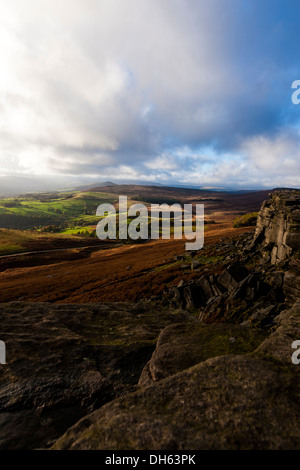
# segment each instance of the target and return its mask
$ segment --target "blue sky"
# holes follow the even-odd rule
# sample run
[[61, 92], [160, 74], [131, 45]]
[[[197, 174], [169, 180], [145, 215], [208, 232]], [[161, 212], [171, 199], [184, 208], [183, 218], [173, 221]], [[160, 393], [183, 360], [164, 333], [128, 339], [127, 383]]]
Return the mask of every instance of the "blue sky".
[[286, 186], [300, 187], [300, 105], [291, 104], [292, 82], [300, 78], [300, 2], [295, 0], [128, 0], [9, 0], [0, 0], [0, 110], [0, 176], [37, 176], [70, 180], [82, 178], [120, 182], [136, 182], [207, 187], [235, 187], [239, 189]]

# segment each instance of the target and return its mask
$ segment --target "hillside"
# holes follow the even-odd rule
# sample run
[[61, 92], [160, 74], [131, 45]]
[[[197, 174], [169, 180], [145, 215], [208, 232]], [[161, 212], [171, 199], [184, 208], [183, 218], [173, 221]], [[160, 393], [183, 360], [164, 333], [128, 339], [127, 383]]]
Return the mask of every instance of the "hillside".
[[186, 279], [183, 268], [180, 280], [149, 301], [66, 304], [15, 302], [2, 303], [1, 337], [7, 344], [8, 365], [0, 369], [0, 445], [2, 449], [31, 448], [76, 449], [163, 449], [167, 450], [218, 449], [299, 449], [299, 366], [291, 362], [292, 342], [300, 338], [299, 279], [299, 228], [300, 200], [298, 191], [278, 191], [261, 207], [255, 232], [240, 233], [236, 238], [211, 241], [207, 248], [215, 252], [215, 259], [206, 263], [200, 252], [191, 252], [194, 278]]

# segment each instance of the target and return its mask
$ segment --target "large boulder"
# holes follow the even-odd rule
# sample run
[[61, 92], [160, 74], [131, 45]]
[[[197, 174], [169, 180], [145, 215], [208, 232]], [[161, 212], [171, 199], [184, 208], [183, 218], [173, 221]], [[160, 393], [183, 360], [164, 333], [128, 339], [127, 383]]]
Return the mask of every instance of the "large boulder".
[[69, 304], [61, 304], [11, 302], [0, 305], [1, 323], [1, 340], [5, 341], [7, 353], [7, 364], [0, 367], [0, 449], [29, 449], [35, 447], [47, 446], [82, 416], [124, 393], [134, 391], [144, 365], [150, 358], [160, 331], [169, 324], [184, 320], [186, 315], [158, 307], [153, 307], [149, 304], [111, 303], [73, 305]]
[[[282, 312], [275, 318], [275, 330], [251, 353], [248, 347], [261, 339], [255, 336], [246, 338], [239, 327], [235, 330], [219, 330], [219, 341], [215, 329], [207, 330], [195, 324], [167, 327], [161, 334], [156, 351], [144, 371], [140, 381], [141, 389], [107, 404], [81, 420], [58, 439], [53, 448], [58, 449], [170, 450], [221, 449], [300, 449], [299, 439], [300, 431], [300, 383], [299, 366], [291, 361], [293, 341], [300, 339], [300, 305], [298, 301], [293, 307]], [[243, 348], [233, 354], [229, 349], [235, 345]], [[215, 354], [226, 354], [218, 357], [211, 357], [215, 349]], [[196, 360], [201, 362], [190, 367]], [[229, 333], [236, 335], [228, 338]]]
[[175, 325], [170, 325], [163, 329], [158, 339], [155, 351], [154, 351], [150, 360], [144, 368], [139, 381], [139, 386], [145, 386], [174, 374], [190, 367], [209, 358], [231, 354], [243, 354], [254, 351], [260, 343], [266, 338], [266, 332], [256, 329], [243, 327], [238, 325], [226, 324], [207, 325], [199, 322], [187, 322]]
[[117, 399], [84, 418], [66, 432], [54, 445], [53, 449], [145, 450], [242, 449], [300, 449], [299, 438], [300, 429], [299, 420], [300, 407], [299, 400], [299, 375], [293, 374], [291, 368], [281, 367], [272, 361], [246, 356], [225, 356], [210, 359], [187, 370], [174, 375], [130, 395]]
[[240, 263], [236, 262], [230, 264], [217, 278], [217, 283], [221, 286], [227, 291], [232, 289], [238, 286], [239, 283], [249, 275], [249, 271], [243, 266]]

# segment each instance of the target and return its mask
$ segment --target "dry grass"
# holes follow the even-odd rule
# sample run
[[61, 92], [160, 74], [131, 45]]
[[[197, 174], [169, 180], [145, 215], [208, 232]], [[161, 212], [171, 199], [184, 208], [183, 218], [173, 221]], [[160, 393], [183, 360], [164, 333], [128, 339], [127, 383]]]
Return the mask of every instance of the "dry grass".
[[[22, 268], [8, 269], [1, 273], [0, 301], [22, 300], [33, 301], [45, 301], [74, 303], [81, 302], [94, 302], [111, 300], [116, 301], [134, 301], [160, 293], [167, 284], [176, 284], [183, 276], [183, 272], [178, 265], [173, 263], [174, 257], [185, 252], [184, 240], [160, 240], [141, 245], [129, 245], [95, 252], [88, 258], [70, 261], [64, 261], [50, 265]], [[222, 224], [207, 231], [205, 235], [205, 246], [211, 245], [223, 237], [234, 237], [250, 229], [233, 229], [231, 224]], [[196, 274], [191, 271], [190, 275], [185, 273], [185, 278], [192, 277]], [[160, 266], [165, 266], [165, 269], [156, 269]]]

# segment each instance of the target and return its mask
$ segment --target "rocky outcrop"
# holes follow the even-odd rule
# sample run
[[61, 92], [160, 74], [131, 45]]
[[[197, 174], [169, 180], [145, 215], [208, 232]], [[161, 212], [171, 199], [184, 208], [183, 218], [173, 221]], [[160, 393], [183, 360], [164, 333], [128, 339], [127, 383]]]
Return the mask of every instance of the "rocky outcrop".
[[[185, 450], [198, 449], [299, 449], [299, 418], [300, 410], [299, 391], [300, 381], [296, 366], [291, 363], [291, 342], [300, 336], [300, 325], [299, 310], [284, 313], [279, 320], [281, 326], [252, 354], [219, 356], [205, 360], [192, 367], [155, 382], [151, 385], [127, 396], [117, 399], [84, 418], [66, 432], [55, 444], [54, 449], [151, 449]], [[187, 341], [185, 355], [189, 355], [190, 350]]]
[[[197, 279], [188, 282], [183, 281], [176, 287], [172, 287], [167, 293], [171, 306], [192, 310], [198, 309], [200, 321], [209, 323], [229, 321], [240, 322], [244, 325], [254, 324], [258, 326], [272, 326], [274, 318], [284, 306], [292, 306], [300, 296], [300, 279], [299, 275], [300, 267], [299, 255], [300, 239], [300, 191], [282, 191], [274, 192], [270, 194], [270, 199], [264, 202], [259, 213], [254, 235], [250, 240], [248, 234], [238, 238], [236, 242], [224, 240], [216, 246], [216, 251], [226, 252], [221, 272], [201, 276]], [[197, 263], [197, 252], [194, 257]], [[281, 265], [281, 270], [276, 267]]]
[[[218, 274], [203, 275], [199, 279], [185, 282], [183, 281], [176, 287], [170, 288], [167, 294], [172, 306], [178, 308], [184, 308], [193, 311], [198, 310], [200, 320], [207, 323], [224, 322], [229, 320], [236, 322], [244, 321], [251, 317], [254, 322], [263, 316], [253, 316], [254, 312], [267, 308], [269, 313], [278, 313], [276, 309], [271, 309], [268, 307], [281, 304], [288, 290], [288, 276], [286, 279], [286, 284], [285, 295], [283, 291], [283, 272], [272, 273], [267, 280], [266, 275], [259, 270], [255, 270], [251, 272], [239, 262], [233, 262], [228, 265]], [[297, 289], [294, 282], [289, 291], [294, 291], [293, 299], [297, 294]]]
[[[226, 255], [225, 262], [212, 272], [200, 275], [198, 279], [191, 281], [182, 281], [166, 293], [171, 305], [200, 312], [199, 319], [189, 319], [163, 329], [159, 336], [154, 352], [141, 373], [138, 391], [109, 403], [81, 420], [56, 442], [54, 449], [166, 449], [170, 450], [201, 449], [299, 449], [300, 384], [299, 367], [291, 361], [293, 341], [300, 339], [299, 266], [298, 256], [299, 228], [297, 220], [299, 208], [299, 192], [273, 193], [271, 200], [263, 204], [253, 240], [239, 240], [236, 251], [231, 244], [233, 254]], [[225, 241], [215, 248], [224, 252]]]
[[36, 447], [47, 447], [71, 425], [84, 415], [123, 394], [134, 390], [144, 365], [149, 359], [155, 347], [156, 338], [165, 326], [185, 319], [186, 315], [146, 304], [111, 303], [72, 305], [62, 305], [39, 303], [10, 302], [5, 304], [0, 304], [1, 326], [1, 340], [5, 341], [7, 353], [7, 364], [0, 367], [0, 449], [28, 449]]
[[264, 202], [258, 215], [257, 224], [251, 248], [259, 246], [265, 260], [270, 261], [271, 265], [285, 260], [289, 257], [296, 251], [300, 249], [300, 191], [279, 191], [270, 194], [270, 199]]
[[[257, 348], [256, 354], [259, 355], [271, 357], [291, 367], [291, 352], [293, 351], [291, 347], [292, 343], [296, 338], [300, 340], [300, 299], [290, 309], [282, 311], [274, 320], [276, 327], [273, 333]], [[294, 371], [299, 374], [298, 370], [294, 366]]]
[[0, 304], [1, 322], [1, 340], [6, 341], [8, 365], [0, 368], [0, 449], [48, 447], [55, 449], [155, 450], [230, 449], [299, 449], [300, 424], [299, 375], [300, 366], [291, 361], [293, 341], [300, 340], [299, 191], [283, 191], [272, 194], [271, 199], [262, 206], [254, 236], [247, 234], [231, 241], [223, 239], [214, 247], [191, 253], [183, 259], [186, 266], [192, 266], [196, 274], [193, 280], [185, 281], [183, 276], [179, 284], [166, 290], [164, 298], [138, 304], [112, 303], [76, 305], [27, 304], [19, 302]]

